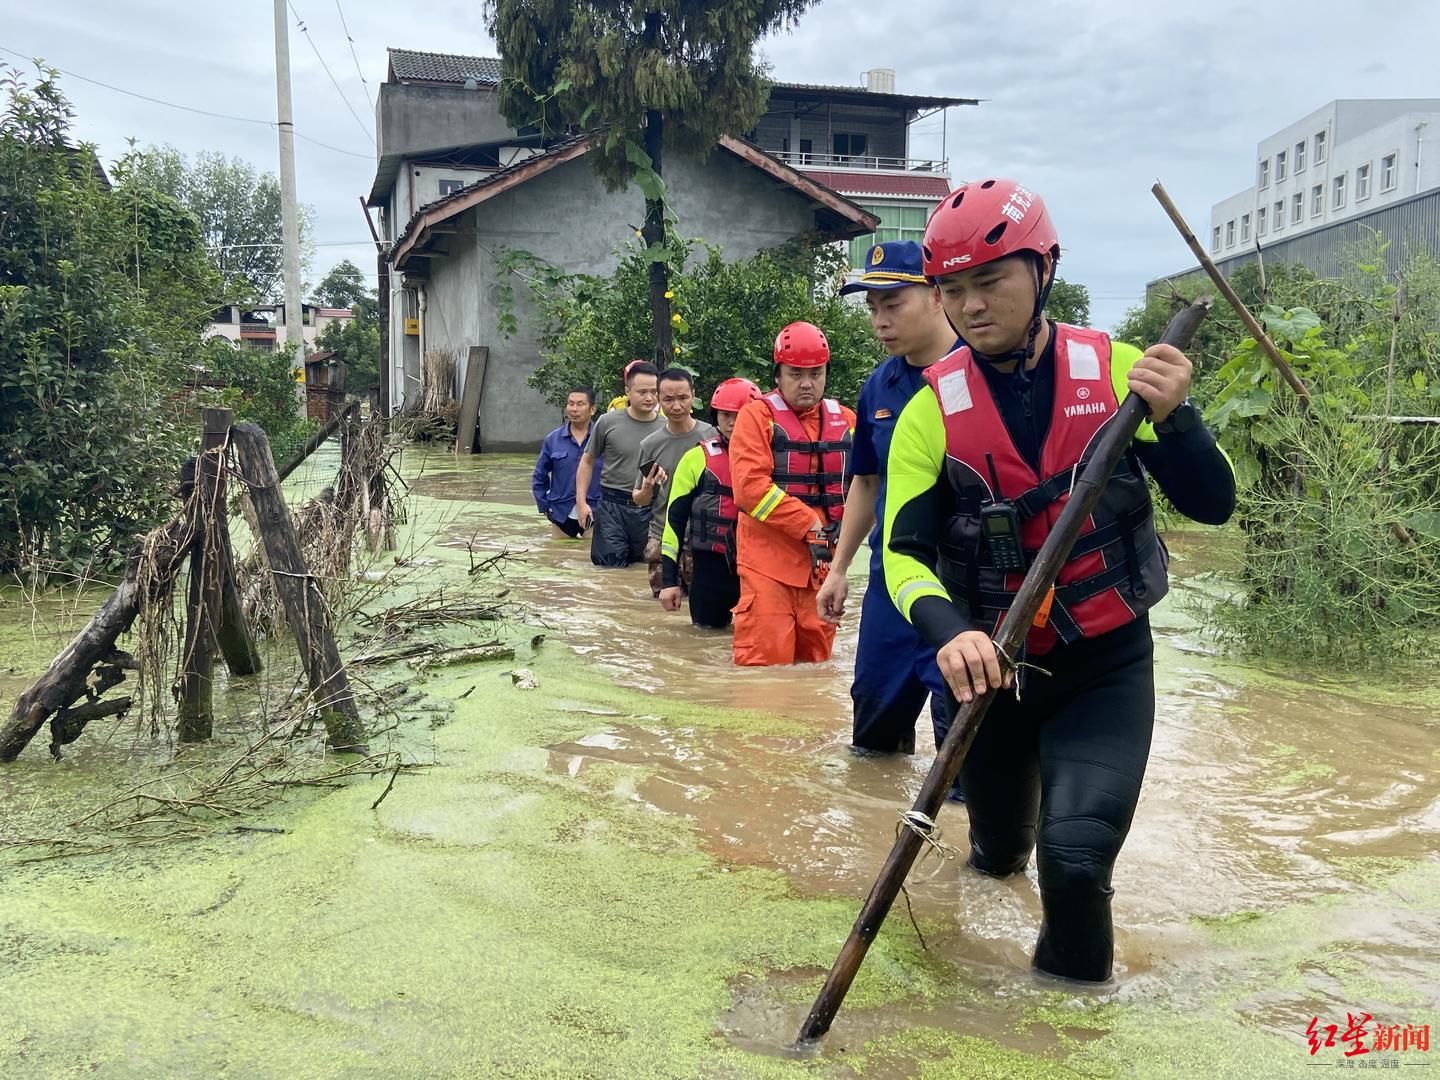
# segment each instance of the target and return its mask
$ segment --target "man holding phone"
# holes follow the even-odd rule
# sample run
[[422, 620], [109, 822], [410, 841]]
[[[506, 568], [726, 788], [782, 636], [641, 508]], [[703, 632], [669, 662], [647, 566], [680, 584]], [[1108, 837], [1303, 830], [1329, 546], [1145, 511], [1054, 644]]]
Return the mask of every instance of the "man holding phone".
[[[711, 424], [698, 420], [693, 416], [694, 398], [693, 377], [682, 368], [669, 368], [659, 375], [659, 408], [666, 421], [664, 427], [646, 436], [640, 447], [641, 462], [631, 497], [635, 504], [652, 508], [645, 552], [652, 595], [658, 597], [662, 587], [662, 567], [661, 542], [665, 524], [671, 478], [682, 455], [702, 441], [716, 436], [719, 432]], [[687, 592], [691, 578], [690, 560], [682, 552], [681, 575], [682, 596]]]
[[[602, 415], [594, 424], [577, 472], [576, 513], [580, 529], [588, 528], [593, 517], [595, 527], [591, 547], [591, 562], [599, 567], [623, 568], [643, 558], [650, 517], [650, 506], [637, 504], [624, 478], [632, 475], [641, 461], [640, 444], [658, 428], [658, 370], [648, 362], [630, 364], [626, 369], [627, 408]], [[600, 459], [605, 462], [599, 504], [592, 508], [588, 496], [592, 477]]]

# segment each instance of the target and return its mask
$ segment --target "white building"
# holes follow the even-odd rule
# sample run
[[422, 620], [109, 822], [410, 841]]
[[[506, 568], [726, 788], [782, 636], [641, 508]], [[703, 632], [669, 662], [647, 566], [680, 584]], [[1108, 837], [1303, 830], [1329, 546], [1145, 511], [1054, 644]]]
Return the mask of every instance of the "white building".
[[1255, 184], [1213, 206], [1207, 244], [1213, 256], [1223, 259], [1260, 244], [1267, 245], [1376, 210], [1440, 187], [1440, 145], [1425, 146], [1428, 137], [1440, 137], [1440, 99], [1338, 99], [1258, 143]]
[[[251, 306], [229, 305], [218, 309], [213, 313], [204, 337], [222, 337], [237, 345], [271, 352], [276, 349], [277, 327], [285, 323], [284, 304]], [[331, 322], [353, 320], [354, 314], [350, 309], [318, 307], [307, 303], [303, 306], [303, 321], [302, 336], [307, 354], [313, 352], [319, 337]]]

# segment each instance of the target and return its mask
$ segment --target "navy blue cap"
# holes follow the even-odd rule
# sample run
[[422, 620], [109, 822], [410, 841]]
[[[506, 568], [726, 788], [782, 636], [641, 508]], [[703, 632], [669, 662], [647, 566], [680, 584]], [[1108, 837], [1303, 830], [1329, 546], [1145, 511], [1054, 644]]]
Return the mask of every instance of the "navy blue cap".
[[867, 256], [867, 265], [859, 280], [848, 283], [840, 289], [841, 295], [867, 290], [890, 290], [929, 283], [924, 275], [921, 246], [916, 241], [890, 241], [874, 245]]

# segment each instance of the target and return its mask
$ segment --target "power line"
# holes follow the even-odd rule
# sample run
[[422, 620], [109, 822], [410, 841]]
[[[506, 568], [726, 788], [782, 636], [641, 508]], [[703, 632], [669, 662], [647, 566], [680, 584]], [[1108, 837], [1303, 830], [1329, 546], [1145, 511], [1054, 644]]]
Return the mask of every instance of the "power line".
[[323, 58], [305, 22], [299, 15], [293, 3], [286, 0], [290, 10], [295, 17], [299, 28], [311, 47], [326, 74], [346, 108], [368, 139], [374, 146], [374, 137], [371, 131], [360, 118], [351, 105]]
[[341, 5], [340, 0], [335, 0], [338, 14], [348, 43], [357, 74], [360, 79], [365, 90], [367, 101], [373, 113], [375, 107], [374, 100], [369, 89], [368, 82], [364, 77], [355, 47], [355, 42], [349, 31]]
[[[273, 129], [277, 126], [274, 121], [209, 111], [161, 99], [126, 89], [55, 66], [55, 71], [77, 80], [104, 88], [120, 94], [159, 105], [208, 117], [265, 126]], [[296, 131], [296, 137], [333, 152], [371, 161], [372, 155], [345, 150], [325, 143]], [[0, 52], [31, 62], [36, 62], [27, 54], [0, 45]]]

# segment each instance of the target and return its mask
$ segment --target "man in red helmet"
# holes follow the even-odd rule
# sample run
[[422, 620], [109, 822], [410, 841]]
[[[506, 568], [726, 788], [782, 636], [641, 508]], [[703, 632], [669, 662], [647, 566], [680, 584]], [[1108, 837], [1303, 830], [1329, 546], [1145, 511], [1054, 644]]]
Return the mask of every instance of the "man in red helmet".
[[742, 408], [731, 439], [730, 456], [735, 501], [742, 513], [738, 525], [738, 565], [741, 589], [735, 612], [734, 660], [737, 665], [772, 665], [823, 661], [830, 657], [836, 627], [820, 620], [815, 596], [829, 569], [844, 505], [844, 481], [855, 416], [850, 409], [824, 396], [829, 347], [823, 331], [809, 322], [794, 322], [780, 331], [774, 349], [776, 389]]
[[[1233, 512], [1235, 491], [1230, 465], [1188, 401], [1191, 361], [1169, 345], [1141, 351], [1095, 331], [1048, 322], [1042, 314], [1060, 252], [1057, 233], [1039, 196], [1012, 180], [994, 179], [962, 186], [945, 198], [930, 218], [923, 247], [924, 273], [937, 284], [946, 314], [967, 344], [925, 371], [926, 384], [902, 411], [891, 446], [884, 528], [885, 576], [896, 605], [931, 644], [952, 696], [964, 702], [1009, 685], [1024, 659], [1045, 671], [1019, 669], [1025, 695], [1000, 695], [976, 737], [960, 771], [970, 825], [970, 866], [989, 875], [1019, 873], [1035, 849], [1044, 915], [1032, 962], [1042, 972], [1079, 981], [1105, 981], [1113, 974], [1112, 870], [1133, 818], [1149, 751], [1154, 719], [1153, 645], [1146, 611], [1165, 594], [1167, 556], [1154, 528], [1146, 472], [1179, 512], [1203, 523], [1222, 524]], [[991, 639], [1102, 431], [1129, 390], [1141, 395], [1152, 413], [1105, 490], [1018, 658], [999, 657]]]
[[710, 629], [729, 628], [740, 591], [736, 565], [736, 531], [738, 510], [735, 504], [728, 446], [740, 409], [762, 396], [759, 388], [750, 380], [732, 377], [719, 384], [710, 399], [711, 423], [719, 433], [686, 451], [677, 463], [671, 484], [661, 542], [661, 589], [657, 595], [664, 610], [678, 612], [682, 597], [682, 544], [688, 544], [692, 562], [688, 595], [691, 620], [695, 626]]

